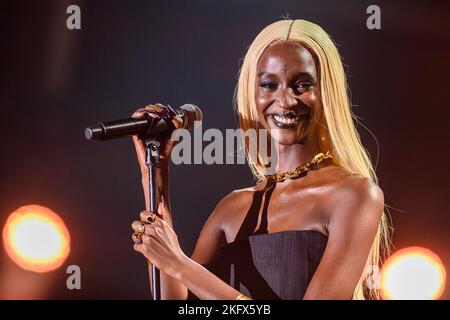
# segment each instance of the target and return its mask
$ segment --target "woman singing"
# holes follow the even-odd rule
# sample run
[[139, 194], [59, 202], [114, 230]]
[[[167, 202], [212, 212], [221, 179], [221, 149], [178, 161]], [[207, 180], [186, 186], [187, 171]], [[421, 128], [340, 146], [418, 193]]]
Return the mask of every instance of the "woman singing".
[[[234, 191], [221, 200], [204, 225], [191, 258], [187, 257], [180, 248], [173, 226], [168, 192], [169, 160], [173, 142], [169, 139], [162, 140], [161, 165], [158, 172], [161, 202], [157, 213], [141, 211], [140, 220], [132, 222], [134, 249], [161, 270], [161, 293], [163, 299], [350, 299], [379, 298], [378, 292], [369, 283], [371, 271], [379, 266], [381, 254], [388, 244], [388, 229], [384, 208], [384, 199], [368, 155], [362, 145], [353, 121], [347, 91], [347, 84], [340, 56], [332, 40], [319, 26], [304, 20], [282, 20], [274, 23], [263, 29], [248, 49], [240, 72], [236, 95], [241, 130], [266, 129], [278, 146], [278, 159], [275, 173], [268, 174], [263, 155], [249, 156], [250, 144], [258, 142], [245, 140], [245, 149], [249, 165], [258, 182], [255, 186]], [[154, 105], [135, 111], [134, 118], [147, 116], [171, 120], [177, 127], [172, 108], [161, 105]], [[145, 162], [145, 148], [142, 139], [133, 137], [142, 174], [144, 193], [148, 194], [148, 180]]]

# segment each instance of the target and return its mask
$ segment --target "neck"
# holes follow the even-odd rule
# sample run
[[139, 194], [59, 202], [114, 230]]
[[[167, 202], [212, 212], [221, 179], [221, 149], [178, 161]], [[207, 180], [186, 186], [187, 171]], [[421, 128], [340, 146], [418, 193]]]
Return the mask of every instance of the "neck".
[[302, 165], [311, 160], [314, 156], [320, 152], [320, 148], [313, 148], [298, 144], [291, 146], [280, 146], [279, 153], [279, 159], [277, 168], [276, 172], [286, 172], [291, 171], [298, 167], [298, 166]]
[[317, 154], [321, 152], [321, 151], [317, 143], [315, 142], [307, 142], [304, 144], [298, 144], [286, 146], [287, 145], [279, 145], [279, 152], [278, 163], [276, 172], [278, 173], [291, 171], [299, 166], [304, 164], [309, 161]]

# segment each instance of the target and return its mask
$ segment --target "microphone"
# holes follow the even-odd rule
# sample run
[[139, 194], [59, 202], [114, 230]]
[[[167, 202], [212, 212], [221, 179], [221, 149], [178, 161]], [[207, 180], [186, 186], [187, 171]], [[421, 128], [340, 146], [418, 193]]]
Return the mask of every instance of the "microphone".
[[[85, 136], [87, 140], [106, 140], [134, 135], [145, 135], [146, 137], [157, 136], [168, 134], [173, 131], [175, 127], [172, 122], [161, 119], [151, 118], [150, 117], [137, 119], [132, 118], [106, 122], [102, 122], [95, 126], [89, 127], [85, 129]], [[197, 121], [201, 122], [203, 117], [201, 110], [197, 106], [190, 104], [186, 104], [175, 110], [177, 118], [181, 120], [182, 124], [181, 128], [192, 130], [194, 127], [194, 122]]]

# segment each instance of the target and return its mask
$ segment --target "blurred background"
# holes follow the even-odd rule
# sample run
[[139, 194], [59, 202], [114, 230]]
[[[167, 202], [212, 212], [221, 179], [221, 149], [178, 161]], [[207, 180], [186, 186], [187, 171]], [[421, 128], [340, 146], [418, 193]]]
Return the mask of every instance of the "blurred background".
[[[0, 6], [1, 49], [0, 122], [0, 224], [3, 228], [10, 214], [23, 205], [36, 204], [50, 208], [62, 218], [70, 234], [71, 253], [57, 270], [38, 274], [20, 269], [6, 254], [4, 245], [0, 246], [0, 294], [8, 299], [8, 285], [19, 279], [52, 279], [40, 298], [61, 299], [149, 299], [146, 263], [132, 248], [130, 224], [144, 207], [139, 171], [131, 138], [104, 142], [88, 142], [84, 137], [84, 128], [102, 121], [126, 118], [138, 107], [157, 102], [174, 106], [190, 103], [198, 105], [204, 112], [203, 129], [218, 128], [223, 131], [237, 127], [232, 100], [241, 60], [251, 42], [263, 27], [285, 16], [310, 20], [322, 26], [337, 43], [347, 71], [354, 113], [359, 119], [358, 131], [374, 162], [394, 226], [393, 242], [396, 250], [412, 246], [428, 248], [439, 256], [448, 271], [450, 264], [449, 170], [446, 164], [449, 156], [448, 142], [450, 51], [450, 30], [449, 7], [442, 2], [396, 1], [324, 1], [236, 1], [115, 1], [48, 0], [44, 1], [1, 1]], [[171, 191], [175, 228], [185, 253], [190, 254], [203, 224], [219, 200], [234, 189], [253, 185], [253, 180], [247, 165], [202, 165], [171, 166]], [[368, 30], [366, 7], [375, 3], [381, 8], [381, 30]], [[81, 30], [67, 30], [67, 7], [74, 4], [81, 8]], [[68, 290], [66, 267], [77, 264], [81, 271], [81, 290]], [[449, 280], [442, 298], [449, 299]]]

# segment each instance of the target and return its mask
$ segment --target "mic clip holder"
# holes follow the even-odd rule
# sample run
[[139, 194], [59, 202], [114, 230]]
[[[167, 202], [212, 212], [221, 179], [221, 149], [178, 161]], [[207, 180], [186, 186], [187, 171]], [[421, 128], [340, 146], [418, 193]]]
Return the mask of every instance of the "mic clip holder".
[[155, 139], [147, 139], [145, 140], [146, 150], [146, 165], [149, 169], [152, 165], [153, 166], [159, 167], [160, 161], [160, 150], [159, 152], [160, 143]]

